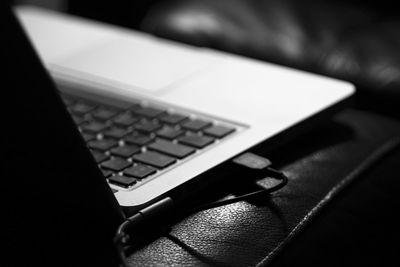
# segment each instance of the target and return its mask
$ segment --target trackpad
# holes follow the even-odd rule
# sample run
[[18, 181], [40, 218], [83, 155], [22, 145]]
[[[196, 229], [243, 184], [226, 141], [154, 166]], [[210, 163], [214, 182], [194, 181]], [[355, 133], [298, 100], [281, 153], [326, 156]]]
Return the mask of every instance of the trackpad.
[[182, 46], [167, 42], [159, 42], [149, 38], [127, 39], [115, 39], [90, 46], [64, 58], [58, 60], [52, 64], [55, 69], [74, 76], [79, 75], [89, 79], [94, 79], [99, 82], [110, 82], [128, 86], [151, 92], [155, 92], [183, 79], [189, 75], [193, 75], [208, 67], [215, 62], [215, 58], [213, 59], [199, 49]]

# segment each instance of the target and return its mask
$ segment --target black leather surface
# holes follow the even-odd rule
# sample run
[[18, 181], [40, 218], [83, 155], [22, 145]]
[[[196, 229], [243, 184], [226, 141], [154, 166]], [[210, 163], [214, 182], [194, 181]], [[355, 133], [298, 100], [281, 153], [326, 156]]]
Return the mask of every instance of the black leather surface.
[[290, 245], [271, 262], [270, 266], [274, 267], [283, 266], [400, 266], [398, 254], [400, 235], [399, 227], [400, 219], [397, 214], [400, 209], [400, 200], [398, 196], [398, 190], [400, 182], [397, 170], [400, 165], [400, 150], [397, 148], [397, 152], [385, 158], [375, 167], [347, 187], [316, 216], [311, 224], [304, 228]]
[[286, 246], [287, 240], [291, 240], [289, 248], [296, 245], [296, 238], [291, 238], [302, 231], [316, 213], [353, 179], [362, 179], [362, 176], [351, 176], [351, 173], [371, 155], [389, 141], [393, 141], [400, 136], [400, 123], [369, 113], [353, 110], [348, 110], [336, 116], [334, 120], [298, 138], [278, 151], [271, 154], [271, 158], [290, 178], [289, 184], [282, 190], [273, 194], [271, 199], [257, 199], [251, 202], [242, 202], [201, 212], [183, 219], [173, 226], [170, 236], [164, 236], [137, 250], [128, 258], [132, 266], [196, 266], [200, 265], [223, 266], [252, 266], [270, 263], [272, 256], [278, 255], [277, 260], [282, 253], [280, 249]]

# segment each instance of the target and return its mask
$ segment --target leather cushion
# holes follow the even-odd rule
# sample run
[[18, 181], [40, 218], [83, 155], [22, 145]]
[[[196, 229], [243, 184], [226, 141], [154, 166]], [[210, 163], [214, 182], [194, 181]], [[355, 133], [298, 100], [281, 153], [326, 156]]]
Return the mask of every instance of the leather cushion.
[[[141, 266], [169, 266], [173, 265], [196, 266], [200, 265], [225, 266], [251, 266], [270, 263], [272, 259], [281, 260], [279, 256], [289, 252], [280, 250], [287, 246], [296, 248], [291, 255], [300, 255], [306, 251], [314, 258], [319, 258], [310, 249], [319, 247], [321, 243], [308, 244], [307, 241], [296, 241], [296, 236], [301, 233], [317, 214], [350, 183], [356, 183], [364, 176], [354, 175], [353, 171], [367, 160], [369, 156], [390, 142], [397, 141], [400, 134], [400, 124], [387, 118], [356, 110], [348, 110], [338, 115], [331, 121], [297, 138], [277, 151], [269, 154], [276, 167], [281, 167], [290, 178], [289, 184], [281, 190], [273, 194], [272, 198], [262, 198], [249, 202], [240, 202], [226, 206], [200, 212], [188, 217], [184, 217], [173, 226], [170, 235], [166, 235], [135, 251], [129, 258], [130, 264]], [[324, 240], [325, 230], [336, 227], [333, 225], [327, 226], [322, 224], [314, 237], [319, 237], [319, 241]], [[351, 217], [356, 215], [346, 212], [346, 206], [339, 206], [339, 212], [344, 213]], [[365, 243], [357, 239], [352, 241], [362, 247]], [[296, 243], [302, 244], [303, 251], [299, 251]], [[386, 174], [382, 174], [379, 178], [384, 180]], [[262, 154], [263, 148], [256, 152]], [[348, 240], [352, 240], [352, 236], [347, 236]], [[325, 247], [329, 247], [329, 238]], [[337, 247], [340, 243], [330, 245]], [[286, 261], [291, 259], [285, 257]], [[329, 265], [329, 261], [324, 263]]]

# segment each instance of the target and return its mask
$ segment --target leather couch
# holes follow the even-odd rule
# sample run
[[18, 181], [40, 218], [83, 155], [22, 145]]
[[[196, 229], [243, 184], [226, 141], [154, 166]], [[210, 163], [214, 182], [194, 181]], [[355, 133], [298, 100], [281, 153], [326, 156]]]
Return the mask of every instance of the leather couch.
[[[195, 0], [179, 1], [165, 0], [161, 1], [139, 1], [129, 7], [126, 1], [119, 1], [114, 15], [110, 10], [96, 9], [102, 2], [84, 7], [76, 1], [70, 5], [70, 12], [146, 31], [165, 38], [226, 51], [353, 82], [357, 88], [355, 105], [268, 155], [291, 178], [288, 185], [268, 198], [260, 198], [200, 212], [187, 216], [176, 216], [170, 231], [155, 233], [145, 242], [133, 250], [128, 259], [131, 266], [204, 266], [265, 266], [400, 266], [397, 254], [400, 238], [398, 212], [400, 207], [398, 167], [400, 163], [399, 139], [400, 135], [400, 14], [392, 1], [268, 0]], [[207, 193], [221, 198], [234, 193], [244, 185], [234, 183], [230, 186], [223, 185], [217, 186]], [[234, 174], [226, 173], [227, 179], [235, 179]], [[263, 155], [263, 148], [256, 151]]]

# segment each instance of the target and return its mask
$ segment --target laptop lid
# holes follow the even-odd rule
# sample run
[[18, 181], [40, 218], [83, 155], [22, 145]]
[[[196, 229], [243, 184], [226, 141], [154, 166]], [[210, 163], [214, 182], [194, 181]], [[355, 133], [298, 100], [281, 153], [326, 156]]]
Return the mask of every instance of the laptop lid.
[[2, 182], [1, 204], [2, 216], [1, 239], [6, 249], [0, 260], [0, 266], [117, 266], [117, 259], [112, 242], [116, 227], [123, 219], [123, 215], [109, 187], [104, 179], [64, 106], [51, 80], [45, 71], [8, 5], [2, 3], [1, 11], [2, 23], [2, 33], [6, 36], [1, 49], [3, 67], [2, 76], [2, 96], [3, 126], [2, 151], [6, 173]]

